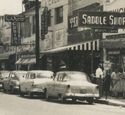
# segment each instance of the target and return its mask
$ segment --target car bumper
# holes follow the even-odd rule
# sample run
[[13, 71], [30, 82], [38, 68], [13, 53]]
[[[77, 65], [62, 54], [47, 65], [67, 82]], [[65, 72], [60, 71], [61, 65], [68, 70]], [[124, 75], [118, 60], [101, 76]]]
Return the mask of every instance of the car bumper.
[[68, 93], [63, 96], [66, 98], [91, 98], [89, 97], [98, 98], [99, 96], [99, 94], [78, 94]]

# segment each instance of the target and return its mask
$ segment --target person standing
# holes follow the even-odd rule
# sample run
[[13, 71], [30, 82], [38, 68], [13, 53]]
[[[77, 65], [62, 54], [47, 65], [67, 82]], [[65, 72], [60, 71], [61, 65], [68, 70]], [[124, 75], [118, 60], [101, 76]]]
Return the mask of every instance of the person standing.
[[119, 80], [118, 76], [117, 73], [118, 75], [118, 70], [117, 69], [113, 69], [112, 73], [111, 74], [111, 84], [110, 88], [112, 96], [115, 96], [116, 98], [117, 94], [117, 89], [116, 91], [117, 84]]
[[108, 69], [106, 72], [106, 75], [103, 82], [103, 89], [105, 96], [106, 100], [107, 98], [108, 97], [110, 93], [110, 89], [111, 79], [110, 71]]
[[119, 80], [117, 89], [118, 93], [118, 96], [124, 96], [125, 92], [125, 75], [122, 68], [120, 68], [118, 74]]
[[99, 92], [100, 98], [103, 94], [103, 72], [101, 66], [100, 64], [96, 70], [95, 74], [96, 78], [96, 82], [95, 80], [96, 83], [99, 87]]
[[102, 65], [98, 65], [98, 68], [96, 70], [96, 74], [95, 72], [96, 78], [96, 82], [98, 85], [100, 78], [103, 78], [103, 72], [101, 66]]

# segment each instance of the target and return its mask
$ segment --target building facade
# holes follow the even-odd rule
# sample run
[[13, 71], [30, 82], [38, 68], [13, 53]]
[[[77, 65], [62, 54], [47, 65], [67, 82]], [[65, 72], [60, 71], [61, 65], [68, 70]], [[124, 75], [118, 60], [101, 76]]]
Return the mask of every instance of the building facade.
[[[124, 68], [125, 70], [125, 54], [124, 49], [125, 51], [125, 44], [124, 46], [125, 42], [124, 38], [125, 36], [125, 29], [123, 28], [118, 28], [118, 32], [114, 33], [104, 33], [103, 35], [104, 41], [103, 39], [102, 44], [104, 48], [103, 50], [104, 54], [104, 66], [105, 64], [105, 63], [109, 62], [109, 68], [112, 69]], [[125, 11], [125, 1], [123, 0], [109, 0], [104, 3], [104, 11], [113, 12], [124, 13]], [[108, 69], [107, 66], [106, 68]]]
[[45, 0], [40, 1], [42, 2], [43, 7], [47, 6], [49, 9], [51, 13], [51, 26], [50, 24], [48, 33], [45, 38], [42, 45], [43, 47], [41, 53], [45, 54], [46, 60], [46, 68], [54, 71], [58, 71], [64, 69], [73, 70], [84, 71], [90, 74], [93, 70], [94, 72], [96, 68], [101, 61], [101, 54], [100, 49], [99, 42], [102, 37], [101, 33], [97, 35], [97, 32], [95, 35], [92, 29], [80, 31], [80, 32], [77, 30], [69, 32], [68, 21], [70, 16], [71, 16], [80, 12], [79, 11], [83, 10], [90, 11], [94, 10], [97, 11], [101, 9], [102, 11], [102, 1], [98, 0], [92, 0], [94, 1], [88, 0], [77, 0], [79, 1], [71, 0], [53, 0], [49, 0], [48, 2]]

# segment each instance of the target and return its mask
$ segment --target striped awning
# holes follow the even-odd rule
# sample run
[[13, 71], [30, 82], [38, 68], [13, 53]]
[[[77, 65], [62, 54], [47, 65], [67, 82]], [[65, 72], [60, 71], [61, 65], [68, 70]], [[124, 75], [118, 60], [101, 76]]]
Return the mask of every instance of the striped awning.
[[67, 50], [78, 50], [89, 51], [94, 50], [95, 51], [99, 51], [100, 47], [99, 39], [95, 39], [97, 40], [93, 40], [85, 42], [72, 45], [70, 45], [66, 46], [53, 49], [45, 51], [40, 52], [42, 53], [56, 53], [61, 52]]
[[99, 40], [92, 40], [94, 41], [89, 41], [82, 43], [70, 46], [68, 49], [69, 50], [94, 50], [99, 51]]
[[19, 58], [21, 59], [17, 60], [15, 64], [18, 65], [22, 65], [35, 64], [36, 63], [36, 59], [34, 58]]

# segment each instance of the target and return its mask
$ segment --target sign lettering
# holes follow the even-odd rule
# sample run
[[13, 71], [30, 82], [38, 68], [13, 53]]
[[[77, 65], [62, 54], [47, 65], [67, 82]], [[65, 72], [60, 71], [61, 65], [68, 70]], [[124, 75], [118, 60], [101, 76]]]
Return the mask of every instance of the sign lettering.
[[8, 22], [24, 22], [25, 18], [24, 16], [20, 15], [5, 15], [5, 21]]
[[77, 15], [71, 16], [70, 16], [68, 21], [69, 25], [69, 29], [72, 29], [78, 27], [85, 27], [96, 28], [115, 29], [115, 30], [119, 28], [125, 28], [125, 13], [111, 12], [86, 12], [80, 11]]

